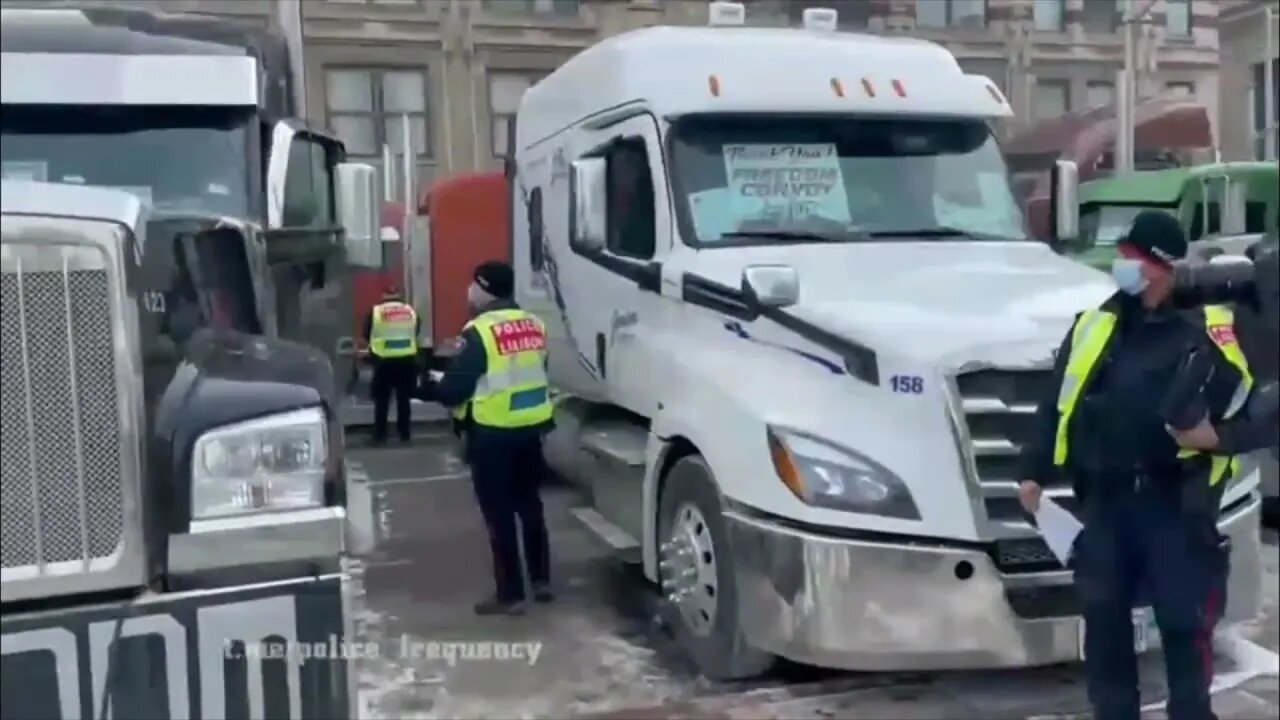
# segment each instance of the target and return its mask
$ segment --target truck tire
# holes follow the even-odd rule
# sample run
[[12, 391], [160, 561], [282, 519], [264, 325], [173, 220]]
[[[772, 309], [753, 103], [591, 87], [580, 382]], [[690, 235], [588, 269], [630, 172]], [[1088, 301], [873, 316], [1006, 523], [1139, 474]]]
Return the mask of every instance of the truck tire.
[[763, 674], [771, 668], [775, 659], [772, 655], [750, 646], [743, 632], [739, 615], [736, 580], [729, 549], [729, 539], [718, 491], [711, 470], [700, 455], [689, 455], [678, 460], [669, 470], [660, 502], [658, 523], [660, 551], [659, 577], [664, 592], [663, 616], [678, 642], [704, 676], [714, 680], [745, 679]]

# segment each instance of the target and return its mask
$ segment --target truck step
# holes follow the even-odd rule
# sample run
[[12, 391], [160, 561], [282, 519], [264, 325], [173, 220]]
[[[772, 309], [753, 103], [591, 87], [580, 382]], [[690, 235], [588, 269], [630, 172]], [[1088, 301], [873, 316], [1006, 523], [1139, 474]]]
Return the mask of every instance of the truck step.
[[644, 428], [625, 423], [593, 424], [583, 428], [580, 441], [582, 449], [625, 467], [634, 468], [644, 468], [648, 437], [648, 433]]
[[640, 543], [624, 530], [607, 519], [593, 508], [585, 507], [576, 507], [569, 511], [589, 530], [615, 551], [623, 562], [635, 564], [642, 562]]

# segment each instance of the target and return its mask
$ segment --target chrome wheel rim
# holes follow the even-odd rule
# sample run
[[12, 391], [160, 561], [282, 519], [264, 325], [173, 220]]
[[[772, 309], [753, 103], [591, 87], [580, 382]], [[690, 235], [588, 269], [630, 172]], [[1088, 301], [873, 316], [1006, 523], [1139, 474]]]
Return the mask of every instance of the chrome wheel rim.
[[702, 638], [709, 635], [714, 627], [719, 591], [717, 579], [717, 557], [710, 530], [702, 513], [693, 503], [685, 503], [679, 507], [672, 522], [668, 540], [661, 548], [660, 573], [663, 589], [667, 594], [667, 601], [677, 608], [683, 621], [691, 633]]

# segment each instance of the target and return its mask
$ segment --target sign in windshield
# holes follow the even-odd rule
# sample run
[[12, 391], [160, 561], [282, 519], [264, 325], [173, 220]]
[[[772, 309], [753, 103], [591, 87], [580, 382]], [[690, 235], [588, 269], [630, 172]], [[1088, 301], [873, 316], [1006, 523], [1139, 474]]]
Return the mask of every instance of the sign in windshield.
[[837, 153], [834, 144], [783, 143], [779, 144], [735, 144], [723, 146], [723, 156], [728, 186], [695, 193], [690, 199], [699, 236], [717, 237], [736, 231], [743, 223], [762, 222], [778, 225], [795, 225], [814, 218], [821, 218], [844, 227], [850, 224], [851, 220]]
[[911, 240], [913, 231], [947, 227], [957, 239], [967, 234], [984, 239], [1025, 240], [1023, 218], [1010, 189], [1006, 167], [985, 123], [957, 120], [752, 116], [696, 116], [677, 121], [672, 148], [678, 215], [685, 238], [699, 245], [729, 245], [749, 236], [754, 244], [770, 233], [793, 236], [825, 234], [841, 241], [864, 241], [877, 236]]

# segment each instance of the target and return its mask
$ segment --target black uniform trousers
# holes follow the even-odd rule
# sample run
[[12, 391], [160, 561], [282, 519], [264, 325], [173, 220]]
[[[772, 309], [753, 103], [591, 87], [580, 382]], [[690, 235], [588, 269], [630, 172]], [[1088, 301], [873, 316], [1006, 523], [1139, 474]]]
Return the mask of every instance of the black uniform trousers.
[[542, 434], [535, 431], [491, 432], [481, 428], [467, 432], [468, 455], [476, 497], [487, 527], [491, 548], [497, 600], [506, 604], [525, 600], [526, 592], [520, 559], [520, 540], [523, 540], [526, 567], [531, 582], [537, 587], [549, 583], [549, 541], [539, 489], [549, 472], [542, 451]]
[[411, 356], [403, 358], [374, 358], [371, 388], [374, 405], [374, 440], [380, 442], [386, 439], [390, 402], [393, 395], [396, 403], [396, 426], [400, 439], [407, 442], [411, 437], [411, 400], [417, 384], [418, 369], [416, 357]]
[[1084, 606], [1087, 690], [1097, 720], [1138, 720], [1140, 713], [1137, 661], [1133, 641], [1132, 609], [1150, 603], [1162, 643], [1169, 691], [1167, 707], [1169, 720], [1213, 720], [1209, 691], [1212, 678], [1212, 632], [1226, 605], [1229, 546], [1216, 530], [1216, 512], [1186, 508], [1184, 482], [1207, 482], [1207, 477], [1162, 478], [1139, 475], [1090, 478], [1084, 504], [1084, 527], [1072, 555], [1076, 586]]

